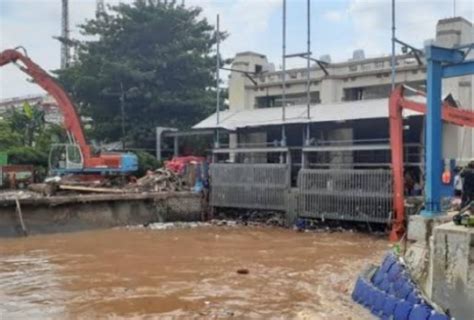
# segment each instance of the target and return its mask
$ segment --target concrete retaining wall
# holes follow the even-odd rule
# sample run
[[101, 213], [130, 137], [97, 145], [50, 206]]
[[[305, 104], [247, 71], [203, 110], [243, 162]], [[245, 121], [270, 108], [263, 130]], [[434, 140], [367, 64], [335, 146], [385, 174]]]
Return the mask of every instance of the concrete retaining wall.
[[432, 271], [432, 290], [431, 295], [432, 299], [445, 309], [450, 309], [451, 315], [458, 319], [473, 319], [474, 309], [474, 228], [467, 228], [463, 226], [456, 226], [451, 222], [434, 228], [433, 238]]
[[[76, 196], [72, 198], [65, 197], [61, 198], [57, 197], [20, 200], [22, 215], [28, 234], [34, 234], [64, 232], [132, 225], [146, 224], [154, 222], [177, 221], [197, 221], [201, 219], [202, 210], [200, 195], [192, 193], [184, 192], [183, 193], [151, 194], [137, 196], [119, 195], [121, 196], [93, 195]], [[14, 202], [8, 202], [0, 203], [0, 237], [13, 237], [21, 234], [21, 226]]]
[[404, 256], [407, 267], [412, 277], [429, 298], [435, 303], [457, 319], [473, 319], [474, 309], [474, 256], [474, 228], [467, 228], [463, 226], [457, 226], [450, 222], [453, 218], [450, 214], [433, 219], [429, 219], [419, 216], [410, 217], [409, 221], [407, 238], [409, 243], [407, 250]]

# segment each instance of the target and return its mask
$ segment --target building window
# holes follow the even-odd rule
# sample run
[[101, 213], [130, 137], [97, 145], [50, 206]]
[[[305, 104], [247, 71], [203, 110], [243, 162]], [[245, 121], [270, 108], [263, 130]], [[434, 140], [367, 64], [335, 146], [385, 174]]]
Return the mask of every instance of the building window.
[[[395, 66], [401, 65], [400, 64], [400, 63], [397, 58], [395, 61]], [[390, 59], [390, 68], [392, 66], [392, 62]]]
[[353, 101], [362, 100], [364, 97], [364, 88], [346, 88], [348, 89], [344, 89], [344, 101]]
[[262, 72], [262, 65], [260, 65], [256, 64], [255, 67], [255, 73], [258, 74]]
[[363, 64], [361, 67], [363, 71], [367, 71], [371, 69], [371, 65], [367, 63], [368, 64]]
[[358, 70], [358, 65], [354, 64], [355, 65], [350, 65], [349, 67], [349, 71], [353, 72]]
[[374, 63], [375, 68], [380, 69], [384, 67], [384, 61], [378, 61]]
[[293, 72], [289, 73], [290, 78], [292, 79], [296, 79], [297, 77], [297, 73], [296, 72]]

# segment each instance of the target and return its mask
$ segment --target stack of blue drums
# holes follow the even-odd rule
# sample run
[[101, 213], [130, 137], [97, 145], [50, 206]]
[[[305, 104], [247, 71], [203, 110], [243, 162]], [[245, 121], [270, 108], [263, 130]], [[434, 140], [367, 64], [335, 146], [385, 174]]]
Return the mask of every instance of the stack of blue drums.
[[435, 311], [423, 298], [415, 283], [411, 279], [403, 264], [401, 264], [395, 254], [389, 252], [384, 259], [382, 265], [369, 275], [365, 274], [361, 275], [357, 280], [352, 296], [353, 300], [371, 310], [373, 314], [381, 319], [394, 320], [451, 320], [448, 316]]

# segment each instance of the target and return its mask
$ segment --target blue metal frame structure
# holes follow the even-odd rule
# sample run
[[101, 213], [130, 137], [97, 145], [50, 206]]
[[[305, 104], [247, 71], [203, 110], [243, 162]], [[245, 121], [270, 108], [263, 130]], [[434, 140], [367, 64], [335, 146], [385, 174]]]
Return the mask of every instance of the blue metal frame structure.
[[474, 60], [466, 60], [467, 53], [474, 47], [474, 43], [469, 45], [452, 49], [435, 46], [431, 45], [426, 47], [427, 70], [427, 115], [425, 119], [426, 137], [426, 155], [425, 162], [426, 166], [425, 191], [425, 208], [421, 214], [427, 218], [431, 218], [442, 214], [441, 205], [441, 201], [443, 185], [441, 179], [443, 169], [442, 148], [442, 135], [443, 131], [442, 122], [442, 107], [441, 103], [442, 83], [443, 78], [457, 77], [474, 74]]

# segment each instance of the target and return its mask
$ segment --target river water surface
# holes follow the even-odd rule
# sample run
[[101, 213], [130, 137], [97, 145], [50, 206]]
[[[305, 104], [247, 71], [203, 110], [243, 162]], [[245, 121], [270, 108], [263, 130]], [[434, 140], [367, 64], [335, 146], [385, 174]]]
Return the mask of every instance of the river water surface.
[[289, 230], [258, 227], [220, 227], [213, 226], [190, 229], [155, 230], [141, 229], [115, 229], [66, 234], [45, 235], [14, 239], [0, 239], [0, 319], [122, 319], [371, 319], [370, 314], [350, 300], [350, 292], [357, 275], [367, 263], [380, 261], [388, 245], [385, 239], [353, 233], [301, 233]]

